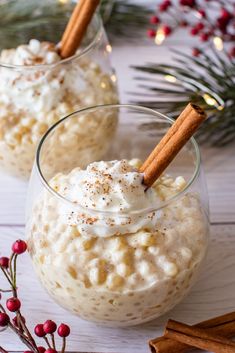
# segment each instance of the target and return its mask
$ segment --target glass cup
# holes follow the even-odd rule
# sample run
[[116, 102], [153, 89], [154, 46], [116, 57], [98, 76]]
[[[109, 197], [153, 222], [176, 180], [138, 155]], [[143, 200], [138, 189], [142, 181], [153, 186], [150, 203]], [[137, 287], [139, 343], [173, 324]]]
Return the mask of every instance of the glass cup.
[[[80, 181], [75, 178], [80, 162], [75, 146], [67, 150], [65, 141], [70, 144], [74, 123], [81, 117], [85, 120], [91, 117], [95, 120], [105, 115], [112, 121], [118, 116], [119, 124], [110, 146], [106, 145], [101, 159], [105, 161], [125, 159], [137, 167], [141, 164], [136, 158], [144, 160], [174, 121], [151, 109], [130, 105], [104, 105], [81, 110], [66, 117], [53, 126], [44, 136], [39, 145], [28, 192], [26, 230], [29, 251], [37, 274], [46, 290], [59, 304], [73, 313], [85, 319], [112, 326], [126, 326], [139, 324], [156, 318], [168, 311], [184, 298], [195, 281], [207, 250], [209, 231], [208, 208], [208, 196], [197, 143], [193, 138], [187, 143], [153, 187], [159, 196], [151, 209], [142, 209], [142, 204], [137, 211], [126, 213], [105, 211], [98, 207], [94, 209], [82, 207], [77, 201], [63, 195], [70, 182], [78, 189]], [[111, 234], [109, 224], [111, 218], [117, 232]], [[132, 233], [128, 232], [128, 219], [133, 221]], [[101, 136], [93, 134], [94, 144]], [[58, 137], [63, 133], [63, 144]], [[150, 224], [143, 224], [147, 218]], [[85, 214], [87, 222], [83, 223]]]
[[[89, 26], [84, 39], [76, 55], [52, 64], [45, 65], [39, 64], [31, 65], [12, 65], [3, 61], [9, 52], [4, 51], [7, 41], [0, 42], [0, 48], [3, 52], [0, 58], [0, 168], [13, 175], [24, 178], [29, 178], [37, 146], [44, 133], [61, 118], [79, 109], [100, 104], [117, 103], [116, 77], [112, 71], [109, 59], [111, 47], [108, 41], [100, 18], [97, 13]], [[53, 18], [54, 5], [59, 2], [50, 0], [50, 6], [43, 0], [42, 4], [49, 7], [45, 21], [38, 22], [26, 17], [23, 30], [19, 32], [17, 26], [9, 28], [5, 35], [9, 35], [8, 49], [12, 42], [12, 36], [14, 32], [14, 44], [15, 48], [22, 44], [29, 43], [30, 39], [34, 38], [56, 43], [60, 40], [62, 32], [68, 18], [66, 11], [62, 12], [58, 21]], [[73, 127], [77, 137], [80, 141], [79, 160], [83, 160], [84, 151], [91, 148], [92, 140], [88, 137], [95, 133], [103, 135], [105, 140], [111, 137], [117, 121], [112, 120], [112, 126], [107, 127], [107, 116], [102, 116], [99, 120], [87, 119], [77, 119], [76, 126]], [[102, 149], [102, 140], [91, 160], [98, 158], [98, 150]], [[52, 13], [50, 22], [50, 8]], [[6, 5], [11, 4], [11, 0]], [[3, 4], [0, 8], [2, 12]]]

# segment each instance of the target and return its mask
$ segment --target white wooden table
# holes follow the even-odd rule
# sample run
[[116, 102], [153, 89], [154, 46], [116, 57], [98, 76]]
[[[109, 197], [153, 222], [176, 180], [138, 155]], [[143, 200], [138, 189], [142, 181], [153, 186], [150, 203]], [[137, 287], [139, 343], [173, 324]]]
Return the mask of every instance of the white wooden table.
[[[204, 164], [207, 178], [210, 199], [211, 213], [211, 245], [204, 270], [195, 286], [187, 298], [168, 314], [153, 322], [137, 327], [121, 329], [115, 328], [105, 328], [82, 320], [69, 314], [53, 302], [41, 286], [33, 272], [29, 257], [26, 253], [19, 262], [19, 273], [20, 295], [23, 299], [23, 311], [28, 320], [30, 327], [49, 318], [59, 322], [66, 322], [71, 325], [72, 333], [69, 340], [68, 349], [72, 351], [99, 352], [117, 352], [140, 353], [148, 351], [147, 340], [161, 334], [163, 325], [169, 317], [191, 323], [203, 320], [235, 309], [235, 200], [235, 145], [222, 149], [202, 148]], [[0, 255], [7, 254], [11, 244], [16, 238], [24, 237], [24, 208], [27, 185], [13, 178], [0, 174]], [[129, 69], [129, 65], [136, 65], [151, 61], [165, 61], [169, 59], [169, 50], [165, 47], [158, 48], [144, 44], [144, 45], [130, 47], [126, 46], [113, 48], [113, 63], [119, 78], [121, 101], [127, 103], [130, 97], [127, 92], [134, 91], [135, 85], [133, 78], [134, 72]], [[26, 350], [9, 330], [0, 334], [0, 345], [9, 350]], [[3, 281], [0, 277], [0, 288]]]

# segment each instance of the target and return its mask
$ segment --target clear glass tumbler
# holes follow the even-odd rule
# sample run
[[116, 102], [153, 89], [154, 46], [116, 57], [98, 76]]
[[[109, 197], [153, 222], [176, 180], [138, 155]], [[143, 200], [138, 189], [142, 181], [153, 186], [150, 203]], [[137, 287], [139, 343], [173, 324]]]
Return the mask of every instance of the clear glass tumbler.
[[[75, 200], [65, 196], [65, 191], [71, 182], [78, 191], [80, 181], [75, 178], [80, 157], [76, 152], [76, 144], [68, 150], [66, 146], [74, 135], [73, 122], [81, 117], [84, 121], [91, 116], [95, 120], [104, 115], [109, 117], [111, 123], [118, 116], [119, 124], [110, 146], [106, 145], [99, 160], [105, 161], [126, 159], [137, 168], [140, 163], [139, 159], [144, 160], [172, 123], [171, 119], [151, 109], [129, 105], [104, 105], [81, 110], [66, 117], [53, 126], [44, 136], [38, 148], [36, 161], [32, 172], [28, 195], [26, 229], [29, 251], [37, 274], [46, 290], [63, 307], [85, 319], [112, 326], [126, 326], [139, 324], [154, 319], [172, 308], [186, 295], [196, 279], [207, 250], [209, 233], [208, 200], [206, 185], [197, 144], [193, 138], [184, 147], [153, 187], [159, 196], [152, 209], [143, 209], [141, 203], [136, 211], [115, 213], [96, 208], [91, 209], [83, 207]], [[136, 229], [130, 233], [122, 231], [131, 218]], [[110, 233], [110, 218], [117, 231], [115, 235]], [[94, 144], [103, 137], [93, 134]], [[143, 225], [142, 221], [147, 219], [151, 223]], [[102, 237], [96, 234], [95, 229], [102, 233]], [[63, 142], [58, 138], [63, 133]], [[87, 222], [81, 223], [86, 215]], [[155, 223], [151, 229], [153, 218]]]
[[[9, 24], [9, 31], [4, 28], [4, 32], [9, 38], [8, 42], [5, 38], [0, 43], [0, 105], [0, 168], [13, 175], [24, 178], [29, 178], [37, 146], [44, 133], [61, 118], [79, 109], [100, 104], [117, 103], [116, 77], [112, 70], [109, 59], [111, 48], [106, 36], [101, 19], [98, 14], [92, 20], [81, 46], [76, 54], [70, 58], [53, 63], [44, 65], [40, 64], [40, 57], [36, 58], [34, 65], [28, 65], [26, 59], [24, 65], [13, 65], [9, 63], [12, 53], [3, 49], [10, 49], [12, 44], [16, 48], [23, 44], [28, 44], [32, 38], [50, 42], [58, 43], [60, 39], [68, 17], [66, 12], [61, 10], [60, 19], [56, 21], [53, 16], [53, 9], [58, 1], [51, 1], [47, 5], [45, 0], [42, 0], [38, 6], [39, 13], [43, 2], [47, 8], [45, 21], [33, 21], [31, 17], [25, 19], [21, 32], [16, 25]], [[117, 121], [112, 120], [112, 126], [108, 126], [110, 120], [104, 115], [99, 120], [87, 119], [77, 119], [76, 124], [73, 128], [80, 142], [79, 155], [82, 162], [85, 149], [92, 150], [92, 139], [89, 137], [95, 133], [103, 134], [105, 140], [111, 137]], [[32, 44], [32, 48], [26, 49], [21, 48], [20, 57], [28, 56], [28, 51], [37, 50], [37, 46]], [[101, 141], [91, 160], [99, 158], [98, 151], [102, 148]], [[0, 4], [1, 13], [4, 9], [4, 4]], [[5, 4], [5, 7], [11, 5], [11, 0]], [[22, 0], [21, 7], [25, 1], [27, 6], [26, 0]]]

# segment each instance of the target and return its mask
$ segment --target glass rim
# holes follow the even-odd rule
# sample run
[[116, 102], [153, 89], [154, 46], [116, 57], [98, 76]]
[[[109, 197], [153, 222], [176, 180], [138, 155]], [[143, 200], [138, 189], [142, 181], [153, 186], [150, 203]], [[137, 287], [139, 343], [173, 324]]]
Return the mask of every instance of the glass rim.
[[[49, 69], [54, 68], [62, 64], [66, 64], [72, 61], [80, 58], [91, 51], [96, 45], [100, 40], [102, 32], [102, 21], [100, 15], [96, 12], [94, 17], [98, 22], [97, 29], [96, 33], [93, 38], [87, 46], [83, 48], [80, 52], [69, 57], [61, 60], [58, 62], [50, 64], [46, 64], [26, 65], [18, 65], [8, 64], [0, 61], [0, 67], [9, 69], [22, 70], [32, 70], [45, 69]], [[60, 45], [58, 43], [56, 46]]]
[[[74, 208], [79, 209], [83, 212], [88, 212], [92, 214], [97, 214], [116, 215], [118, 212], [112, 211], [105, 211], [97, 209], [87, 208], [77, 204], [55, 191], [49, 184], [49, 183], [44, 176], [40, 164], [40, 154], [44, 143], [49, 135], [62, 123], [68, 119], [75, 116], [79, 113], [85, 112], [91, 110], [103, 108], [127, 108], [149, 113], [150, 113], [156, 117], [161, 117], [172, 125], [175, 120], [161, 113], [150, 108], [145, 107], [133, 104], [104, 104], [84, 108], [76, 111], [64, 117], [51, 126], [43, 136], [40, 141], [36, 151], [35, 164], [37, 173], [41, 182], [46, 189], [54, 196], [64, 202], [73, 206]], [[194, 149], [196, 157], [196, 161], [194, 171], [191, 177], [183, 189], [176, 193], [171, 197], [161, 203], [159, 206], [132, 211], [122, 212], [118, 213], [118, 217], [125, 217], [128, 215], [134, 215], [139, 214], [148, 213], [160, 210], [172, 202], [176, 200], [186, 192], [195, 181], [199, 175], [201, 163], [201, 156], [200, 152], [199, 147], [194, 137], [191, 137], [189, 141], [192, 145]]]

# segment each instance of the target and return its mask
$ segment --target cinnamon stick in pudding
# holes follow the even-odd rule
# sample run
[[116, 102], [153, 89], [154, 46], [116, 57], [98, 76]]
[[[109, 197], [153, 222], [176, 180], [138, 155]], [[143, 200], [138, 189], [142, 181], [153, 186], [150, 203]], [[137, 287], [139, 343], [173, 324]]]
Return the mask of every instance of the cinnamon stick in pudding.
[[[218, 334], [224, 337], [230, 338], [235, 336], [235, 312], [233, 312], [217, 317], [216, 317], [206, 321], [200, 322], [192, 327], [197, 327], [205, 329], [214, 334]], [[181, 342], [179, 342], [173, 339], [164, 337], [163, 336], [149, 341], [149, 345], [152, 353], [184, 353], [192, 349], [193, 347]]]
[[186, 143], [192, 136], [196, 131], [201, 124], [206, 118], [205, 112], [198, 106], [194, 104], [189, 103], [188, 105], [162, 139], [144, 163], [140, 170], [140, 171], [144, 173], [144, 184], [149, 188], [157, 179], [167, 167]]
[[99, 3], [99, 0], [82, 0], [81, 4], [76, 6], [73, 13], [67, 26], [61, 42], [60, 54], [62, 58], [67, 58], [75, 54], [77, 49], [79, 46], [84, 36], [88, 26], [97, 7]]
[[63, 34], [60, 45], [61, 45], [61, 48], [63, 48], [70, 35], [73, 28], [77, 20], [79, 15], [80, 15], [82, 8], [84, 5], [86, 0], [79, 0], [74, 8], [73, 12], [67, 25]]
[[164, 336], [170, 338], [174, 339], [180, 342], [202, 349], [216, 353], [235, 353], [235, 343], [227, 338], [198, 327], [193, 327], [173, 320], [169, 320], [166, 327]]

